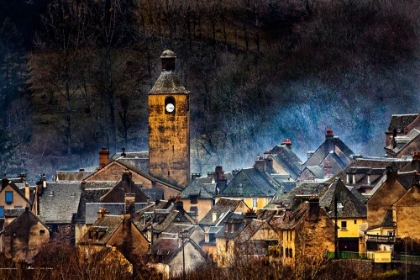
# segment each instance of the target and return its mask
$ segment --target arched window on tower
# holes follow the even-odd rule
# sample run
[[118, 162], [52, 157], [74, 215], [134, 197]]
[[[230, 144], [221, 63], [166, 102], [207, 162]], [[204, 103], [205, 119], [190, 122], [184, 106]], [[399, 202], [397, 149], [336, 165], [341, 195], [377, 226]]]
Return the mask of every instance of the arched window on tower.
[[175, 101], [174, 97], [170, 96], [169, 96], [165, 98], [165, 113], [168, 114], [174, 114], [175, 112]]

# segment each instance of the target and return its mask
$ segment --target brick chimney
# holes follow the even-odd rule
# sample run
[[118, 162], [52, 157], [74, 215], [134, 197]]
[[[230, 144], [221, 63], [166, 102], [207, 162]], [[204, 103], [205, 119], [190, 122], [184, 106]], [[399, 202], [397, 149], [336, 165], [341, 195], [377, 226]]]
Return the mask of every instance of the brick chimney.
[[414, 152], [412, 161], [411, 166], [412, 170], [415, 170], [420, 173], [420, 152], [418, 151], [416, 152]]
[[286, 139], [280, 144], [284, 146], [285, 146], [290, 149], [292, 149], [292, 141], [290, 139]]
[[262, 156], [258, 156], [256, 162], [255, 160], [254, 168], [255, 168], [260, 171], [264, 171], [266, 170], [265, 161], [263, 157]]
[[101, 169], [105, 167], [109, 162], [109, 150], [106, 148], [102, 148], [100, 152], [99, 153], [99, 168], [97, 169]]
[[101, 219], [102, 218], [107, 214], [109, 214], [109, 213], [105, 207], [101, 207], [97, 213], [97, 219]]
[[326, 129], [325, 140], [325, 154], [329, 154], [330, 152], [334, 150], [334, 145], [333, 140], [334, 136], [333, 131], [332, 129]]

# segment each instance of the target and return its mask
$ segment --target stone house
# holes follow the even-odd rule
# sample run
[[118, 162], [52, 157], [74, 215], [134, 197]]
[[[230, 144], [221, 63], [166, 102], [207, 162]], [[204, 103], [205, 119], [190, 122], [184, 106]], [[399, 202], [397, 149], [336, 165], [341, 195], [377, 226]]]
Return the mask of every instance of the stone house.
[[20, 215], [0, 231], [0, 246], [1, 252], [5, 254], [7, 258], [12, 258], [14, 261], [31, 263], [33, 259], [40, 250], [43, 245], [49, 242], [50, 238], [50, 229], [36, 216], [26, 207]]
[[81, 238], [77, 244], [78, 248], [88, 253], [93, 253], [98, 252], [109, 247], [115, 247], [130, 261], [132, 256], [142, 257], [146, 253], [149, 248], [149, 242], [131, 220], [131, 217], [129, 213], [118, 215], [109, 215], [102, 211], [98, 211], [98, 218]]
[[313, 198], [300, 204], [295, 210], [284, 210], [279, 215], [272, 218], [270, 223], [280, 234], [279, 244], [280, 250], [280, 257], [283, 263], [288, 264], [305, 261], [306, 258], [321, 258], [325, 256], [326, 251], [335, 251], [335, 225], [323, 208], [319, 207], [319, 202], [317, 198]]
[[337, 179], [334, 183], [331, 184], [327, 190], [321, 197], [319, 201], [319, 205], [324, 208], [331, 220], [337, 225], [338, 251], [365, 252], [365, 243], [361, 241], [362, 234], [360, 229], [367, 226], [367, 213], [366, 206], [363, 201], [359, 200], [359, 196], [357, 196], [349, 190], [341, 180]]

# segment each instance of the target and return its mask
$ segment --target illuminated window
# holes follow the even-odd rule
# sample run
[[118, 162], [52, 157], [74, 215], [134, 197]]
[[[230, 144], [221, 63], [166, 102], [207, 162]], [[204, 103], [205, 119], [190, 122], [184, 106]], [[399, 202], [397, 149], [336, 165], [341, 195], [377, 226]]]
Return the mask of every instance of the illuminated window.
[[5, 196], [6, 204], [12, 204], [13, 202], [13, 192], [11, 191], [6, 191]]
[[252, 198], [252, 207], [254, 208], [258, 207], [258, 198]]

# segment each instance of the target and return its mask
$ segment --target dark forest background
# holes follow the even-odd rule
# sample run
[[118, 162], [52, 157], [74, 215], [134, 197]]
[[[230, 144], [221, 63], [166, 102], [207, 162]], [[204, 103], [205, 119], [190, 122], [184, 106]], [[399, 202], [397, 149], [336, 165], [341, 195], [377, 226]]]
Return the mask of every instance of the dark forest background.
[[419, 112], [419, 46], [420, 0], [139, 0], [0, 0], [0, 156], [0, 170], [9, 173], [26, 173], [30, 178], [42, 173], [52, 175], [56, 169], [72, 169], [97, 165], [97, 155], [100, 147], [108, 147], [112, 154], [125, 146], [127, 152], [147, 149], [147, 94], [160, 73], [160, 55], [164, 49], [172, 49], [177, 55], [177, 72], [191, 94], [191, 137], [192, 171], [205, 173], [221, 164], [225, 170], [250, 166], [257, 156], [287, 138], [292, 139], [294, 151], [305, 161], [305, 151], [315, 149], [323, 142], [325, 127], [331, 128], [354, 152], [374, 156], [382, 156], [386, 130], [391, 114]]

